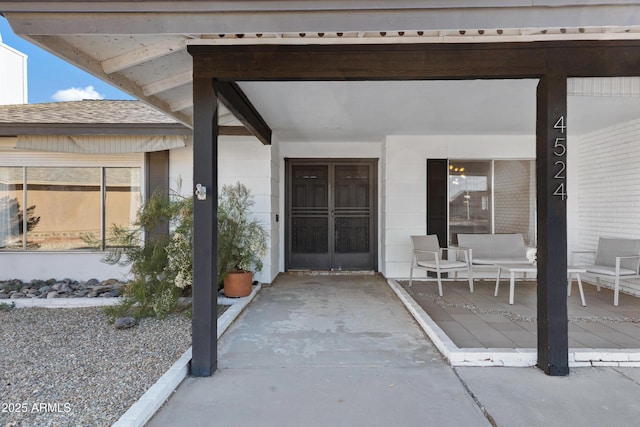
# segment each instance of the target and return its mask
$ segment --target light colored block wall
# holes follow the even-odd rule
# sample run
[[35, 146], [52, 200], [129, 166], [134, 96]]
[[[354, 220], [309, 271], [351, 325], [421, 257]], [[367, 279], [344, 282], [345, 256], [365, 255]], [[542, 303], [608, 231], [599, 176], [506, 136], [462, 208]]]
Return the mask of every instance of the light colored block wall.
[[389, 136], [384, 144], [382, 151], [385, 155], [382, 160], [381, 171], [383, 171], [382, 186], [385, 190], [381, 215], [384, 219], [384, 239], [382, 243], [385, 255], [380, 269], [387, 277], [400, 278], [407, 278], [409, 274], [411, 255], [410, 234], [426, 234], [426, 163], [428, 158], [470, 159], [535, 159], [535, 136], [509, 136], [501, 135], [469, 136], [465, 135], [455, 136]]
[[495, 161], [494, 166], [494, 227], [495, 233], [523, 233], [526, 245], [535, 246], [535, 227], [530, 227], [535, 219], [535, 162], [527, 161], [509, 161], [505, 162]]
[[[634, 120], [582, 136], [578, 141], [577, 212], [577, 223], [576, 250], [596, 250], [599, 237], [640, 238], [640, 167], [640, 120]], [[621, 281], [621, 289], [640, 295], [640, 280]], [[584, 257], [576, 259], [588, 261]]]

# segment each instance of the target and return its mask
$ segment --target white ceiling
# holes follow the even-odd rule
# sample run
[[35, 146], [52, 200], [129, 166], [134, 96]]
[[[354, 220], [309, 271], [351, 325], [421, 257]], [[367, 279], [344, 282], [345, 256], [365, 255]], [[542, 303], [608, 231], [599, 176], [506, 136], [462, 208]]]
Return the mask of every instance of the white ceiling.
[[[240, 86], [281, 141], [380, 141], [387, 135], [491, 135], [535, 135], [537, 80], [470, 80], [466, 81], [398, 81], [376, 82], [242, 82]], [[640, 97], [570, 96], [568, 100], [568, 122], [571, 133], [579, 135], [640, 117]]]

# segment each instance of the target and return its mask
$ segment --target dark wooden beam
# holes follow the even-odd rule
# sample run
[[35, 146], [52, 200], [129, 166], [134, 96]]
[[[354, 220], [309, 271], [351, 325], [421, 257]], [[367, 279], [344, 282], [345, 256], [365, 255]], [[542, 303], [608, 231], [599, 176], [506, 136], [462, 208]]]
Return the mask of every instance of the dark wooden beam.
[[218, 119], [217, 98], [212, 79], [204, 78], [193, 78], [194, 122], [193, 145], [193, 184], [206, 186], [206, 195], [204, 199], [194, 196], [193, 215], [194, 238], [193, 245], [193, 304], [192, 327], [192, 351], [191, 374], [198, 377], [209, 376], [217, 369], [217, 209], [218, 193], [217, 164], [218, 134], [217, 123]]
[[243, 126], [219, 126], [218, 128], [220, 136], [254, 136], [248, 129]]
[[536, 157], [537, 185], [537, 229], [538, 237], [537, 260], [538, 267], [537, 306], [538, 367], [549, 375], [557, 376], [568, 375], [568, 325], [567, 302], [567, 232], [566, 209], [567, 96], [566, 76], [562, 74], [544, 76], [539, 82], [537, 92]]
[[389, 80], [538, 78], [546, 74], [549, 63], [565, 71], [568, 77], [589, 77], [640, 76], [640, 40], [624, 41], [584, 41], [509, 43], [370, 45], [313, 45], [189, 46], [189, 52], [198, 60], [194, 62], [194, 75], [234, 81], [309, 80]]
[[[240, 120], [249, 131], [265, 145], [270, 145], [272, 132], [267, 124], [244, 93], [235, 82], [221, 81], [216, 80], [214, 83], [219, 98], [238, 120]], [[194, 57], [194, 64], [198, 62]]]
[[[222, 80], [337, 80], [397, 80], [430, 79], [495, 78], [517, 75], [524, 77], [533, 77], [543, 74], [545, 63], [542, 46], [534, 55], [529, 51], [514, 49], [514, 44], [414, 44], [397, 45], [322, 45], [302, 46], [298, 45], [222, 46], [189, 46], [189, 51], [198, 61], [194, 62], [194, 75], [212, 77]], [[468, 61], [468, 67], [462, 60]]]

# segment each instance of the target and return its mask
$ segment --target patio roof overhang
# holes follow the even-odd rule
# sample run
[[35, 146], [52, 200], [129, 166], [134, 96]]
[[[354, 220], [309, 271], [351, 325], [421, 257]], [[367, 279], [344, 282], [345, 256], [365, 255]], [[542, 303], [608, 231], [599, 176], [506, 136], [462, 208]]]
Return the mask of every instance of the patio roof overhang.
[[[446, 1], [442, 0], [350, 1], [201, 1], [88, 1], [14, 0], [0, 2], [0, 12], [5, 15], [16, 33], [139, 99], [172, 116], [188, 126], [192, 126], [193, 114], [191, 58], [186, 50], [189, 45], [368, 45], [495, 43], [576, 40], [640, 40], [640, 14], [636, 2], [627, 0], [585, 1]], [[460, 96], [470, 105], [488, 95], [513, 102], [514, 89], [485, 85], [477, 96], [461, 85], [459, 97], [456, 88], [447, 88], [453, 96], [439, 100], [440, 111], [446, 111], [433, 132], [444, 134], [458, 130], [473, 132], [474, 127], [489, 135], [505, 119], [471, 115], [466, 121], [446, 121], [460, 114]], [[305, 132], [290, 133], [286, 119], [274, 103], [261, 102], [261, 113], [272, 128], [285, 138], [298, 140], [323, 136], [344, 141], [355, 133], [346, 129], [313, 129], [314, 123], [296, 115], [295, 120], [309, 130]], [[417, 93], [414, 86], [402, 93], [395, 87], [377, 89], [392, 109], [399, 110], [403, 101], [388, 101], [395, 93], [406, 100], [406, 93]], [[239, 84], [249, 98], [269, 99], [273, 86]], [[221, 125], [238, 126], [243, 124], [222, 104], [219, 116]], [[288, 87], [283, 100], [295, 106], [296, 99], [308, 99], [308, 94], [301, 89]], [[390, 122], [383, 122], [366, 137], [379, 139], [386, 128], [389, 133], [399, 132]], [[532, 134], [531, 124], [519, 121], [516, 128], [507, 130], [513, 134]], [[366, 114], [361, 104], [356, 105], [351, 123], [361, 123]], [[315, 98], [309, 102], [320, 113], [332, 109], [325, 101]], [[350, 102], [357, 103], [359, 94], [356, 89], [339, 87]], [[419, 123], [425, 119], [411, 117], [413, 103], [402, 113], [409, 116], [404, 122]], [[416, 125], [406, 134], [425, 134], [429, 128]], [[509, 104], [501, 114], [522, 109], [522, 104]], [[629, 103], [621, 99], [618, 111], [629, 112]], [[601, 117], [607, 114], [595, 114], [583, 121], [593, 124], [593, 116]], [[433, 89], [427, 87], [424, 97], [433, 96]], [[329, 83], [317, 83], [320, 93]], [[611, 111], [615, 107], [608, 105], [602, 109]], [[574, 116], [573, 126], [580, 124]]]
[[[219, 134], [218, 98], [225, 102], [225, 85], [239, 81], [296, 80], [300, 81], [474, 79], [538, 79], [536, 121], [539, 261], [538, 288], [538, 366], [550, 375], [567, 375], [566, 250], [566, 208], [564, 195], [557, 192], [565, 177], [552, 166], [566, 163], [565, 134], [567, 103], [567, 77], [640, 76], [640, 11], [634, 1], [463, 1], [383, 1], [365, 2], [321, 1], [182, 1], [20, 1], [0, 1], [0, 8], [17, 33], [180, 120], [194, 128], [194, 181], [216, 190], [217, 138]], [[209, 376], [216, 367], [215, 318], [215, 294], [212, 290], [216, 258], [216, 195], [194, 203], [194, 225], [198, 230], [194, 244], [194, 341], [192, 374]], [[254, 134], [260, 127], [260, 116], [250, 103], [251, 95], [235, 97], [241, 101], [230, 109], [246, 124], [251, 120]]]

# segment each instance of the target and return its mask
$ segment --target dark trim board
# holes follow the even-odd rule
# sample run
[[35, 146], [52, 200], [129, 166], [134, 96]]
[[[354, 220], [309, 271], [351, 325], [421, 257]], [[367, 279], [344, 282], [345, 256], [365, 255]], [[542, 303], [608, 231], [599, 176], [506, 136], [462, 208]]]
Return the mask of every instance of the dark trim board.
[[590, 41], [495, 43], [475, 43], [360, 45], [256, 45], [234, 46], [189, 46], [188, 50], [194, 58], [194, 75], [232, 81], [299, 81], [324, 80], [328, 81], [365, 80], [444, 80], [467, 79], [511, 79], [538, 78], [553, 70], [561, 70], [567, 77], [593, 77], [640, 76], [640, 40], [623, 41]]

